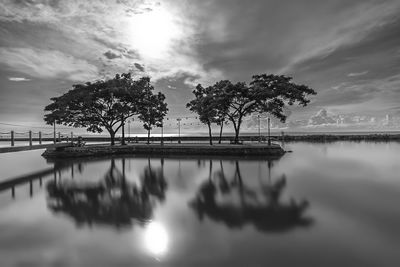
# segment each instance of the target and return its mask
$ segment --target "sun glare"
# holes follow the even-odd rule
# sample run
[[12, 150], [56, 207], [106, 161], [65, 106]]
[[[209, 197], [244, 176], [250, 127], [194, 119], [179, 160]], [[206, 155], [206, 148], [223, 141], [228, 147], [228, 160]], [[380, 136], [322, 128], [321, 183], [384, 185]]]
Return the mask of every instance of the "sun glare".
[[167, 53], [171, 46], [174, 40], [178, 38], [180, 33], [178, 25], [174, 20], [174, 16], [164, 8], [161, 7], [142, 14], [137, 14], [131, 18], [129, 29], [132, 46], [136, 48], [140, 53], [142, 55], [152, 58], [157, 58], [161, 57], [163, 53]]
[[146, 247], [150, 253], [157, 257], [160, 256], [165, 253], [168, 247], [168, 235], [166, 230], [164, 226], [161, 224], [157, 222], [152, 222], [147, 226], [145, 234], [145, 243]]

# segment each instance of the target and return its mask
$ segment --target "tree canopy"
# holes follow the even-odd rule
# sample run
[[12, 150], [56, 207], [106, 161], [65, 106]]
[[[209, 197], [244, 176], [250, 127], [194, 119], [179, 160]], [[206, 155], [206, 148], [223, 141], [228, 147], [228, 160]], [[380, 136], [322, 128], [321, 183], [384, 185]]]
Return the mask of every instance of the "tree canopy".
[[154, 126], [159, 127], [163, 127], [163, 120], [167, 113], [168, 112], [167, 103], [165, 103], [165, 95], [160, 92], [157, 94], [153, 94], [152, 90], [155, 88], [149, 84], [146, 89], [141, 100], [141, 102], [144, 104], [139, 106], [139, 119], [143, 122], [143, 126], [148, 132], [148, 144], [150, 141], [150, 132]]
[[111, 139], [111, 144], [114, 145], [116, 132], [123, 126], [126, 119], [139, 114], [143, 106], [149, 104], [143, 101], [146, 95], [152, 94], [152, 90], [149, 77], [144, 77], [137, 80], [134, 80], [130, 73], [125, 74], [118, 74], [112, 79], [73, 85], [73, 88], [61, 96], [52, 98], [52, 103], [45, 107], [46, 113], [43, 119], [49, 124], [56, 123], [76, 127], [84, 127], [90, 132], [102, 132], [104, 127], [109, 132]]
[[[219, 123], [227, 119], [232, 122], [235, 132], [235, 142], [238, 143], [239, 139], [240, 130], [244, 117], [256, 112], [261, 113], [268, 113], [278, 118], [283, 122], [286, 120], [285, 107], [296, 103], [305, 106], [311, 101], [306, 97], [317, 94], [314, 90], [305, 85], [299, 85], [292, 82], [292, 78], [282, 75], [262, 74], [260, 75], [254, 75], [249, 85], [243, 82], [239, 82], [234, 84], [227, 80], [219, 81], [214, 85], [202, 90], [203, 86], [199, 84], [194, 92], [196, 98], [188, 103], [187, 107], [192, 111], [198, 113], [202, 122], [207, 123], [213, 122], [211, 118], [218, 117]], [[211, 130], [209, 125], [209, 131], [211, 136]], [[219, 109], [219, 116], [216, 115]]]

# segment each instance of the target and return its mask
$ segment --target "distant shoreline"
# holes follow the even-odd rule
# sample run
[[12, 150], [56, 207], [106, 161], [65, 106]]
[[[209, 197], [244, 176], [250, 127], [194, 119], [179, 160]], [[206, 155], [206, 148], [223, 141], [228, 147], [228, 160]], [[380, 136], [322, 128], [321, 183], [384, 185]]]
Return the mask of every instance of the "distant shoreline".
[[[279, 135], [275, 133], [271, 133], [271, 141], [287, 142], [300, 141], [316, 142], [349, 141], [400, 141], [400, 132], [398, 133], [364, 133], [366, 134], [333, 133], [293, 134], [287, 133], [289, 134]], [[164, 136], [162, 140], [166, 143], [177, 143], [179, 139], [182, 142], [209, 142], [209, 137], [206, 135], [182, 135], [181, 137], [175, 136]], [[253, 134], [245, 134], [240, 136], [240, 140], [246, 142], [258, 142], [261, 137], [261, 142], [265, 142], [268, 140], [268, 136], [264, 134], [260, 136]], [[110, 137], [106, 136], [83, 136], [83, 139], [87, 142], [110, 142]], [[147, 137], [141, 136], [125, 137], [126, 142], [139, 143], [147, 142]], [[234, 135], [225, 135], [221, 137], [223, 143], [229, 143], [234, 140]], [[154, 143], [161, 142], [161, 136], [152, 136], [150, 141]], [[28, 142], [29, 138], [19, 138], [15, 140], [16, 145], [21, 142]], [[0, 141], [1, 146], [4, 146], [6, 142], [11, 142], [10, 138], [1, 138]], [[42, 142], [46, 143], [53, 142], [53, 138], [42, 138]], [[218, 144], [219, 136], [213, 134], [213, 142]], [[61, 137], [62, 142], [70, 141], [72, 140], [66, 136]], [[38, 138], [32, 138], [32, 143], [37, 144], [38, 142]], [[122, 138], [117, 136], [116, 142], [120, 142]]]

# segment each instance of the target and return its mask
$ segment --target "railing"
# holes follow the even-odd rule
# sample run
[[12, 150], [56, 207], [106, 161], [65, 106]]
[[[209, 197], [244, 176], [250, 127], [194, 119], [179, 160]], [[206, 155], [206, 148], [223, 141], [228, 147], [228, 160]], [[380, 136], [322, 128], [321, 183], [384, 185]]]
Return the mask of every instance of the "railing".
[[10, 146], [13, 147], [16, 145], [16, 142], [29, 142], [25, 144], [31, 147], [36, 144], [40, 145], [44, 142], [51, 142], [55, 144], [62, 142], [72, 142], [78, 137], [72, 133], [74, 132], [68, 133], [63, 133], [59, 132], [56, 134], [52, 132], [47, 133], [42, 131], [36, 132], [30, 130], [25, 132], [19, 132], [12, 130], [7, 132], [0, 132], [0, 141], [9, 142]]

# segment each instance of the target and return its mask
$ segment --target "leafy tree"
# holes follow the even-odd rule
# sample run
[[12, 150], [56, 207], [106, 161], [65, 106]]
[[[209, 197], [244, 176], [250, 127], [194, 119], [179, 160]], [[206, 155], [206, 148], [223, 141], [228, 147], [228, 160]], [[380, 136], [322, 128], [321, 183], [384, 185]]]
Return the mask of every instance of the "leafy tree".
[[164, 117], [165, 117], [168, 111], [167, 104], [165, 101], [165, 95], [160, 92], [157, 94], [153, 94], [153, 88], [152, 84], [151, 86], [149, 80], [148, 83], [144, 86], [145, 90], [141, 100], [141, 104], [139, 110], [139, 119], [143, 122], [143, 126], [148, 132], [148, 136], [147, 143], [150, 144], [150, 135], [151, 131], [154, 126], [158, 127], [162, 127]]
[[73, 85], [73, 88], [63, 95], [59, 97], [50, 98], [54, 102], [45, 107], [46, 113], [43, 119], [49, 124], [56, 123], [76, 127], [86, 127], [87, 131], [92, 132], [102, 132], [104, 127], [109, 132], [111, 139], [111, 145], [115, 145], [115, 134], [123, 126], [126, 119], [139, 113], [139, 108], [142, 104], [140, 101], [144, 93], [144, 86], [151, 80], [146, 77], [134, 81], [129, 73], [127, 74], [117, 75], [112, 79], [104, 81], [88, 82], [84, 84]]
[[254, 75], [249, 87], [244, 82], [239, 82], [231, 86], [227, 86], [224, 90], [225, 99], [229, 106], [229, 110], [226, 115], [228, 119], [232, 122], [235, 132], [235, 143], [238, 143], [241, 125], [244, 117], [254, 112], [269, 113], [280, 119], [283, 122], [287, 119], [284, 111], [286, 104], [291, 105], [297, 103], [305, 107], [310, 101], [306, 96], [317, 94], [314, 90], [305, 85], [298, 85], [292, 82], [292, 78], [282, 75], [262, 74], [260, 75]]
[[198, 114], [199, 116], [199, 120], [203, 123], [207, 125], [209, 130], [209, 139], [210, 145], [213, 145], [212, 140], [211, 123], [215, 122], [215, 118], [217, 117], [217, 111], [216, 107], [217, 103], [213, 97], [213, 88], [211, 87], [204, 88], [202, 85], [198, 84], [193, 92], [195, 99], [191, 100], [186, 106], [189, 110]]
[[215, 109], [216, 115], [213, 119], [213, 122], [220, 126], [219, 140], [219, 144], [221, 144], [223, 128], [224, 125], [227, 121], [227, 115], [229, 111], [229, 100], [225, 95], [226, 90], [228, 90], [228, 88], [232, 86], [232, 83], [228, 80], [223, 80], [216, 83], [212, 86], [213, 93], [212, 94], [212, 98], [214, 103], [213, 108]]

